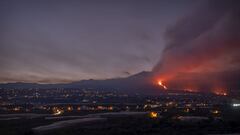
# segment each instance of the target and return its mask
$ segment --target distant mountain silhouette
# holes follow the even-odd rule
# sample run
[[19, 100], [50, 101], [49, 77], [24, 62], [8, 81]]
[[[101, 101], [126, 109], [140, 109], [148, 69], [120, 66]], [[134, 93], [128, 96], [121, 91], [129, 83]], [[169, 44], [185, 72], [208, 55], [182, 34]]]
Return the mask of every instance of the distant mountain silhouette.
[[154, 93], [159, 92], [161, 88], [155, 85], [154, 84], [151, 80], [152, 74], [151, 72], [144, 71], [139, 73], [138, 73], [128, 77], [122, 78], [117, 78], [102, 80], [93, 80], [93, 79], [74, 82], [66, 84], [48, 84], [28, 83], [12, 83], [0, 84], [0, 88], [7, 88], [22, 89], [37, 88], [41, 89], [60, 88], [73, 88], [86, 89], [105, 90], [113, 90], [125, 92], [134, 93], [146, 93], [150, 94]]
[[240, 82], [239, 84], [240, 76], [240, 72], [238, 71], [234, 72], [230, 72], [201, 74], [185, 74], [179, 75], [177, 79], [165, 82], [167, 86], [172, 88], [166, 91], [161, 87], [155, 84], [152, 79], [154, 73], [144, 71], [124, 78], [117, 78], [101, 80], [92, 80], [94, 79], [85, 80], [64, 84], [58, 83], [60, 84], [49, 84], [27, 83], [18, 82], [16, 83], [10, 83], [0, 84], [0, 88], [15, 89], [28, 89], [32, 88], [47, 89], [63, 88], [68, 89], [81, 89], [111, 91], [113, 90], [126, 93], [153, 94], [157, 94], [167, 92], [184, 92], [183, 89], [186, 85], [192, 84], [197, 85], [202, 92], [211, 93], [211, 87], [215, 84], [214, 80], [222, 80], [217, 86], [221, 86], [227, 88], [229, 94], [234, 93], [231, 95], [240, 95], [235, 93], [238, 92], [240, 88]]

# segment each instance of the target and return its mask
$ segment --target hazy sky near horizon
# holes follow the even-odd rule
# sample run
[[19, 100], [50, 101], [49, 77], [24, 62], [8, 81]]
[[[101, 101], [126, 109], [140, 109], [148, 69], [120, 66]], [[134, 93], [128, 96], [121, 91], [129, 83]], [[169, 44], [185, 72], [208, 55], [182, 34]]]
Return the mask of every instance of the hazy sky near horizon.
[[150, 71], [160, 58], [165, 45], [164, 33], [168, 27], [175, 24], [177, 20], [192, 11], [197, 2], [192, 0], [101, 0], [81, 0], [77, 1], [61, 0], [32, 0], [27, 1], [23, 0], [19, 1], [5, 0], [0, 0], [0, 82], [36, 82], [45, 83], [68, 82], [86, 79], [103, 79], [127, 76], [142, 71]]

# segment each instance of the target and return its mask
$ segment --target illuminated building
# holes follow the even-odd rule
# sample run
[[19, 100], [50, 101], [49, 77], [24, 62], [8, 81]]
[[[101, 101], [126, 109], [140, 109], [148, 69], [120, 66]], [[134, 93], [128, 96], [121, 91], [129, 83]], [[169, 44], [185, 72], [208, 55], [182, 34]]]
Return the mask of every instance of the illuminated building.
[[153, 118], [157, 118], [158, 117], [158, 113], [156, 112], [150, 112], [150, 117]]

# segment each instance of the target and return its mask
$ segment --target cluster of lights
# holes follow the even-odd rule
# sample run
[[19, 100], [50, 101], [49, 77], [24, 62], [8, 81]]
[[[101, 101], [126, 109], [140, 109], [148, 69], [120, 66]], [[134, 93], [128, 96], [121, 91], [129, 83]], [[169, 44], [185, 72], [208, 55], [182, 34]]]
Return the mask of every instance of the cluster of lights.
[[240, 107], [240, 104], [236, 103], [232, 104], [233, 107]]
[[215, 114], [219, 114], [221, 112], [218, 110], [213, 110], [212, 113]]
[[222, 92], [215, 92], [216, 95], [227, 96], [227, 93], [226, 92], [220, 93]]
[[158, 117], [158, 113], [156, 112], [150, 112], [150, 117], [153, 118], [157, 118]]
[[60, 115], [64, 113], [64, 110], [57, 108], [53, 108], [53, 115]]
[[213, 93], [220, 96], [227, 96], [228, 94], [227, 95], [227, 90], [219, 89], [215, 90], [214, 89]]

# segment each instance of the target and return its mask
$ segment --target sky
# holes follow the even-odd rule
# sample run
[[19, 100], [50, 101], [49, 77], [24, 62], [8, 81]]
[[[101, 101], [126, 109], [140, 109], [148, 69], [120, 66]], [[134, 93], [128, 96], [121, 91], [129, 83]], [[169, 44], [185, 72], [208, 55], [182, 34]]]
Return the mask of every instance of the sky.
[[100, 79], [124, 77], [143, 71], [151, 71], [162, 56], [166, 44], [165, 33], [169, 27], [174, 25], [178, 19], [190, 13], [199, 3], [194, 0], [104, 0], [71, 0], [73, 1], [65, 0], [20, 0], [0, 0], [0, 83], [13, 82], [26, 82], [49, 83], [69, 82], [87, 79]]

